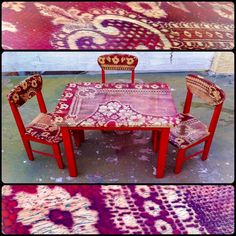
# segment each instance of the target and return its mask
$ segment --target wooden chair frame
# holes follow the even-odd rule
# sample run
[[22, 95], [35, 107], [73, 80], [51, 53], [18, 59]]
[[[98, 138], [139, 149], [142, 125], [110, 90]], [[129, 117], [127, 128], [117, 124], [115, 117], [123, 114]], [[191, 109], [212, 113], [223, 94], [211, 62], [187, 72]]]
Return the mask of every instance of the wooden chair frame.
[[[183, 164], [186, 160], [190, 159], [200, 154], [202, 154], [201, 158], [203, 161], [207, 160], [210, 149], [216, 128], [225, 98], [225, 94], [223, 90], [218, 87], [213, 83], [212, 82], [201, 77], [196, 75], [189, 75], [186, 77], [187, 85], [187, 92], [184, 106], [183, 110], [183, 114], [189, 114], [191, 109], [192, 99], [193, 101], [193, 95], [197, 95], [197, 96], [206, 101], [203, 96], [201, 95], [203, 94], [196, 94], [194, 90], [192, 89], [191, 85], [188, 85], [188, 80], [195, 79], [200, 82], [205, 83], [219, 91], [221, 95], [221, 99], [218, 101], [207, 101], [208, 103], [214, 107], [214, 110], [209, 124], [208, 129], [209, 134], [184, 148], [178, 148], [177, 156], [176, 159], [176, 163], [174, 172], [177, 174], [181, 172]], [[186, 157], [186, 151], [190, 148], [204, 142], [205, 143], [203, 149], [191, 155]], [[159, 135], [158, 131], [152, 133], [153, 148], [156, 153], [159, 149]]]
[[[134, 83], [135, 75], [135, 67], [137, 66], [138, 62], [138, 58], [132, 55], [126, 54], [105, 54], [107, 55], [102, 55], [98, 57], [98, 63], [101, 68], [102, 76], [102, 83], [106, 83], [106, 79], [105, 70], [118, 70], [131, 71], [131, 83]], [[132, 66], [128, 64], [128, 60], [133, 60]], [[113, 63], [113, 59], [115, 58], [118, 61], [117, 64]]]
[[[29, 160], [33, 161], [34, 159], [33, 152], [47, 156], [56, 158], [59, 169], [63, 169], [64, 167], [61, 154], [60, 147], [59, 143], [52, 143], [48, 142], [45, 140], [39, 139], [30, 135], [26, 133], [26, 129], [17, 105], [13, 103], [9, 98], [8, 96], [8, 101], [9, 103], [18, 128], [20, 134], [27, 154], [29, 159]], [[31, 141], [40, 143], [51, 146], [53, 149], [53, 154], [44, 152], [37, 150], [32, 149], [30, 142], [32, 142]], [[47, 113], [47, 111], [44, 99], [41, 91], [42, 87], [37, 91], [35, 91], [35, 93], [39, 107], [41, 113]], [[17, 86], [10, 92], [14, 92], [14, 90], [19, 86]], [[25, 81], [29, 80], [32, 76], [24, 80]], [[42, 77], [39, 75], [33, 75], [35, 76]]]

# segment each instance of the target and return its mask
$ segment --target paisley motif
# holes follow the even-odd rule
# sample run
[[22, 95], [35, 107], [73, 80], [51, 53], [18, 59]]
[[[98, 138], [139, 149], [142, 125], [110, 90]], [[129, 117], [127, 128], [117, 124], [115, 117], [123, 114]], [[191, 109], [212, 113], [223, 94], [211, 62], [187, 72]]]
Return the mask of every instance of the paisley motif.
[[[8, 22], [15, 26], [15, 17], [17, 17], [17, 26], [20, 30], [17, 31], [5, 24], [5, 30], [3, 36], [3, 42], [5, 48], [26, 49], [26, 45], [29, 45], [30, 49], [70, 49], [74, 50], [78, 49], [83, 50], [132, 50], [137, 49], [152, 50], [175, 49], [181, 50], [192, 49], [230, 49], [234, 47], [233, 35], [234, 33], [234, 19], [233, 4], [229, 3], [205, 2], [169, 2], [112, 2], [111, 4], [106, 2], [67, 2], [63, 4], [58, 2], [21, 2], [3, 3], [3, 21]], [[43, 39], [38, 43], [32, 42], [32, 28], [34, 33], [34, 37]], [[20, 16], [27, 10], [28, 22], [24, 22], [24, 19]], [[200, 18], [201, 22], [194, 20]], [[13, 32], [16, 37], [11, 37]]]

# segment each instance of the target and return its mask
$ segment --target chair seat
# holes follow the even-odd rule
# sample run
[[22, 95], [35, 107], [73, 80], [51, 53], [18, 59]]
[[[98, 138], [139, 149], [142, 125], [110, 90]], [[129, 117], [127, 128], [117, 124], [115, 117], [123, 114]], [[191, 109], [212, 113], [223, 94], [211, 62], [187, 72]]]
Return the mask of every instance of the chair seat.
[[26, 126], [26, 132], [25, 134], [32, 136], [38, 139], [44, 140], [50, 143], [58, 143], [62, 141], [62, 135], [61, 137], [60, 127], [57, 126], [51, 123], [52, 115], [52, 113], [40, 113], [30, 124]]
[[173, 128], [171, 128], [170, 133], [169, 141], [175, 146], [179, 148], [184, 148], [209, 135], [208, 128], [206, 125], [193, 116], [189, 114], [180, 114], [180, 118], [181, 120], [179, 124]]

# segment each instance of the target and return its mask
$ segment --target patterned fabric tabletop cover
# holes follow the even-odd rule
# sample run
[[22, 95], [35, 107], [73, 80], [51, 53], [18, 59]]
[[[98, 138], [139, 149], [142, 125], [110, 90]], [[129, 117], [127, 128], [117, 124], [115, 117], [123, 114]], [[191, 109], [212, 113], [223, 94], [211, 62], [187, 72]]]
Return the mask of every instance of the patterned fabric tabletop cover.
[[2, 193], [2, 219], [3, 233], [8, 234], [17, 234], [21, 235], [28, 234], [128, 234], [132, 235], [145, 234], [231, 234], [234, 232], [234, 190], [233, 186], [190, 186], [132, 185], [128, 186], [124, 185], [48, 185], [17, 185], [9, 186], [3, 186]]
[[2, 3], [2, 43], [4, 49], [29, 49], [46, 50], [50, 49], [111, 50], [137, 50], [141, 49], [156, 50], [170, 49], [179, 50], [187, 50], [192, 49], [196, 50], [213, 49], [233, 49], [234, 45], [234, 4], [231, 2], [213, 2], [209, 1], [201, 2], [197, 1], [181, 2], [170, 1], [136, 2], [123, 1], [117, 2], [68, 2], [6, 2]]
[[150, 128], [157, 127], [171, 127], [179, 123], [180, 120], [168, 85], [163, 83], [109, 83], [105, 84], [97, 83], [84, 82], [82, 83], [69, 83], [66, 87], [55, 109], [53, 120], [54, 124], [66, 126], [76, 126], [93, 128], [96, 127], [109, 127], [113, 128], [122, 127]]

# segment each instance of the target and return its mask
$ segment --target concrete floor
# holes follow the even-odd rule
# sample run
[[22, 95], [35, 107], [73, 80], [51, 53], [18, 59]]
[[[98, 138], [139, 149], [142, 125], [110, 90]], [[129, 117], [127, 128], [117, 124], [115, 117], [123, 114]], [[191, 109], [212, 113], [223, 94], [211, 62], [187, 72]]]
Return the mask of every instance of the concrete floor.
[[[35, 154], [35, 162], [29, 161], [27, 157], [14, 120], [6, 99], [6, 95], [12, 87], [21, 81], [24, 77], [3, 77], [2, 82], [2, 176], [3, 183], [171, 183], [232, 183], [234, 179], [234, 83], [233, 76], [223, 76], [217, 75], [210, 78], [224, 89], [227, 96], [218, 125], [208, 160], [203, 162], [197, 157], [186, 162], [182, 172], [177, 176], [173, 172], [176, 149], [169, 145], [165, 178], [161, 179], [156, 179], [154, 175], [156, 163], [156, 154], [153, 153], [150, 140], [150, 132], [137, 131], [132, 133], [104, 133], [97, 131], [86, 131], [86, 140], [82, 145], [79, 150], [75, 149], [76, 159], [78, 167], [79, 176], [75, 178], [69, 177], [67, 165], [64, 170], [58, 169], [54, 159]], [[48, 110], [52, 112], [63, 90], [66, 83], [73, 81], [100, 81], [100, 75], [91, 74], [87, 74], [67, 76], [43, 76], [44, 80], [43, 91]], [[148, 73], [136, 75], [137, 80], [148, 81], [162, 81], [170, 84], [177, 107], [178, 111], [181, 112], [185, 98], [186, 91], [184, 78], [186, 73]], [[198, 100], [194, 100], [192, 113], [206, 123], [210, 120], [210, 116], [212, 111], [209, 106], [204, 104]], [[36, 100], [33, 99], [21, 109], [25, 122], [29, 122], [35, 117], [38, 112], [36, 108]], [[114, 74], [109, 76], [111, 81], [127, 79], [127, 74], [116, 75]], [[50, 147], [36, 143], [33, 147], [37, 147], [43, 151], [50, 151]], [[66, 163], [64, 152], [64, 148], [62, 147], [64, 162]]]

